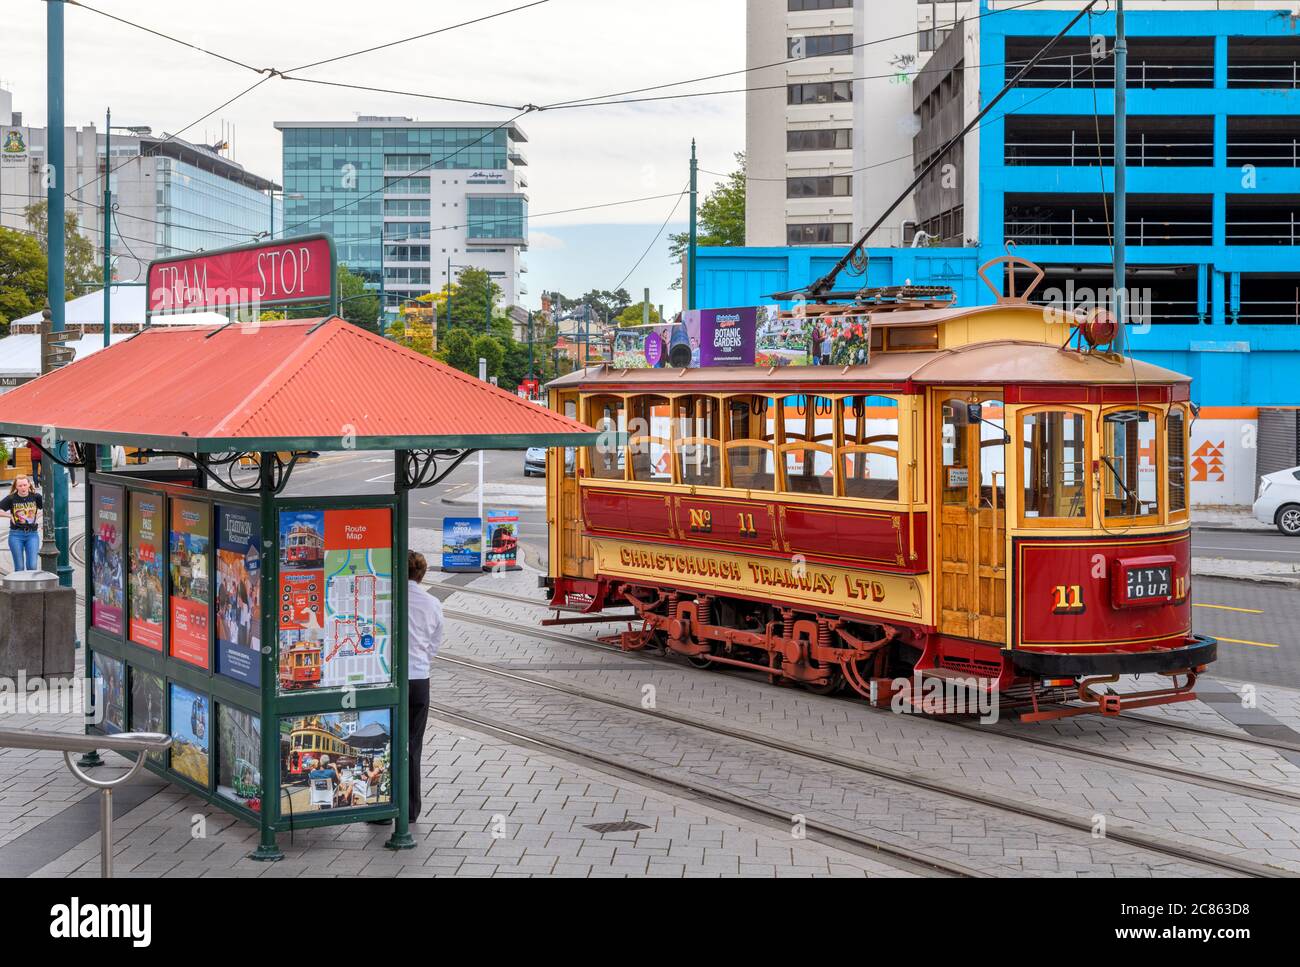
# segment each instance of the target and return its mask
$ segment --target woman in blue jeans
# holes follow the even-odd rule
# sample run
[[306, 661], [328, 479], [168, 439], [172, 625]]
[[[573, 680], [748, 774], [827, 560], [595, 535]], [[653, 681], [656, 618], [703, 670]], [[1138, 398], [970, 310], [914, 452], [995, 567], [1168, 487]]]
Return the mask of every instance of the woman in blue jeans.
[[27, 476], [16, 478], [9, 494], [0, 501], [0, 516], [10, 520], [8, 543], [15, 571], [39, 569], [40, 529], [43, 504], [42, 498]]

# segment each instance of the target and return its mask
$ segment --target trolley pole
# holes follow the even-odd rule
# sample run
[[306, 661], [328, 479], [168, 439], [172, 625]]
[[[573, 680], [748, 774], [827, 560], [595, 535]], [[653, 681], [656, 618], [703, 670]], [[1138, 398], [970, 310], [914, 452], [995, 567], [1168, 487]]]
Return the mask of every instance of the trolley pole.
[[1116, 35], [1114, 52], [1115, 88], [1114, 122], [1114, 199], [1113, 204], [1114, 220], [1113, 237], [1114, 241], [1113, 308], [1117, 324], [1114, 349], [1122, 353], [1127, 350], [1126, 327], [1127, 323], [1126, 244], [1127, 207], [1126, 198], [1127, 136], [1126, 126], [1127, 48], [1125, 25], [1124, 0], [1116, 0]]
[[[65, 331], [65, 194], [64, 65], [64, 2], [54, 2], [46, 4], [47, 16], [47, 215], [48, 295], [53, 333]], [[68, 477], [62, 467], [52, 466], [53, 500], [57, 554], [57, 573], [60, 586], [72, 587], [72, 570], [68, 559], [69, 536]], [[68, 452], [67, 442], [55, 440], [52, 447], [60, 459], [66, 460]]]
[[696, 309], [696, 265], [698, 234], [698, 216], [697, 193], [698, 167], [696, 153], [696, 142], [692, 138], [691, 147], [689, 197], [689, 228], [687, 278], [686, 282], [687, 294], [687, 309]]

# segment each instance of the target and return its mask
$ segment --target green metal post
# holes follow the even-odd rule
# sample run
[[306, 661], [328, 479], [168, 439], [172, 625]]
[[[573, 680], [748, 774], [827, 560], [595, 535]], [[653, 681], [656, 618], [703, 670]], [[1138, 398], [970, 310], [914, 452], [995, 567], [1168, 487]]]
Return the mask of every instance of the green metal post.
[[416, 843], [409, 831], [409, 783], [421, 779], [409, 776], [409, 713], [407, 567], [409, 510], [409, 490], [405, 481], [407, 451], [397, 449], [394, 453], [394, 492], [396, 497], [393, 520], [392, 609], [394, 632], [392, 636], [393, 654], [393, 681], [398, 687], [398, 702], [392, 734], [392, 773], [391, 794], [398, 809], [394, 831], [384, 847], [394, 850], [414, 849]]
[[[53, 332], [58, 333], [65, 330], [65, 194], [64, 65], [64, 2], [47, 2], [47, 181], [47, 218], [48, 292]], [[55, 523], [55, 540], [58, 552], [56, 569], [60, 586], [72, 587], [72, 569], [69, 562], [69, 518], [67, 473], [62, 467], [54, 466], [52, 503]], [[59, 458], [67, 460], [68, 448], [66, 441], [55, 441], [54, 448]]]
[[272, 604], [278, 601], [278, 532], [274, 500], [273, 454], [263, 453], [259, 455], [259, 508], [261, 527], [261, 568], [260, 581], [262, 606], [261, 623], [261, 688], [260, 703], [263, 800], [258, 819], [260, 837], [258, 846], [248, 857], [254, 861], [273, 862], [285, 858], [278, 845], [273, 824], [281, 806], [279, 724], [275, 706], [278, 683], [278, 609]]
[[1113, 238], [1114, 246], [1113, 289], [1112, 302], [1117, 324], [1114, 350], [1122, 353], [1126, 351], [1127, 298], [1126, 277], [1126, 236], [1127, 214], [1126, 181], [1127, 155], [1127, 106], [1126, 102], [1127, 72], [1127, 48], [1124, 5], [1123, 0], [1116, 0], [1116, 36], [1114, 52], [1115, 79], [1114, 130], [1114, 162], [1113, 205], [1114, 217]]
[[528, 313], [528, 347], [529, 357], [528, 372], [530, 380], [534, 378], [534, 339], [533, 314], [531, 310]]
[[[112, 280], [111, 273], [112, 206], [111, 175], [112, 168], [111, 153], [111, 108], [106, 108], [105, 145], [105, 163], [103, 209], [103, 347], [108, 348], [111, 343], [111, 298], [110, 289]], [[112, 468], [112, 447], [106, 447], [100, 452], [99, 469], [103, 472], [110, 472]]]
[[[87, 647], [83, 672], [87, 695], [93, 695], [93, 656]], [[78, 766], [82, 768], [93, 768], [103, 765], [104, 761], [95, 749], [82, 754], [78, 761]], [[92, 602], [94, 593], [92, 568], [86, 566], [83, 576], [83, 594], [85, 602]], [[87, 478], [83, 498], [87, 523], [91, 520], [93, 504], [89, 482]], [[92, 607], [88, 606], [84, 610], [84, 625], [81, 640], [89, 644], [89, 629], [93, 615]], [[87, 467], [94, 465], [97, 446], [83, 443], [83, 452], [87, 455]], [[86, 551], [87, 562], [92, 560], [93, 548], [88, 544]], [[96, 695], [96, 712], [100, 712]]]
[[380, 335], [386, 337], [388, 329], [385, 300], [386, 296], [385, 283], [385, 240], [383, 236], [383, 229], [381, 224], [380, 233], [379, 316]]
[[698, 235], [697, 177], [698, 171], [695, 140], [692, 139], [691, 149], [689, 194], [690, 198], [687, 279], [687, 309], [696, 309], [696, 262]]

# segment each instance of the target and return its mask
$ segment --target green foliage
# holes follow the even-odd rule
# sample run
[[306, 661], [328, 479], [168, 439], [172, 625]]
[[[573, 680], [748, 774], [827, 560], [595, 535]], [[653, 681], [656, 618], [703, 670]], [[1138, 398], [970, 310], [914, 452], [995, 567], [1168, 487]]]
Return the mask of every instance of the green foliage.
[[[735, 154], [737, 168], [698, 205], [697, 246], [744, 246], [745, 237], [746, 158], [742, 151]], [[670, 257], [676, 267], [680, 267], [689, 244], [689, 231], [671, 235]], [[674, 290], [681, 287], [680, 277], [673, 285]]]
[[466, 370], [473, 375], [477, 375], [478, 369], [478, 359], [486, 359], [488, 377], [496, 375], [501, 384], [500, 374], [501, 366], [505, 352], [501, 342], [492, 335], [481, 334], [473, 339], [472, 346], [472, 369]]
[[474, 337], [470, 331], [463, 327], [457, 327], [447, 331], [441, 347], [441, 353], [443, 360], [449, 365], [466, 373], [477, 372], [477, 357], [474, 353], [473, 346]]
[[340, 264], [338, 268], [338, 285], [340, 304], [340, 315], [349, 322], [371, 332], [378, 332], [379, 300], [376, 292], [366, 289], [364, 279], [350, 271], [346, 265]]
[[[103, 276], [102, 265], [98, 262], [93, 244], [80, 233], [77, 215], [72, 211], [65, 211], [65, 299], [72, 299], [102, 285]], [[24, 208], [24, 217], [29, 229], [37, 235], [37, 241], [43, 254], [48, 257], [48, 202], [40, 201]]]
[[[646, 304], [642, 302], [628, 307], [617, 317], [616, 322], [619, 327], [641, 326], [644, 322], [644, 309]], [[658, 325], [662, 320], [658, 311], [652, 304], [649, 309], [649, 323]]]
[[47, 288], [46, 258], [37, 240], [28, 235], [0, 227], [0, 332], [7, 332], [9, 322], [38, 310], [43, 306]]

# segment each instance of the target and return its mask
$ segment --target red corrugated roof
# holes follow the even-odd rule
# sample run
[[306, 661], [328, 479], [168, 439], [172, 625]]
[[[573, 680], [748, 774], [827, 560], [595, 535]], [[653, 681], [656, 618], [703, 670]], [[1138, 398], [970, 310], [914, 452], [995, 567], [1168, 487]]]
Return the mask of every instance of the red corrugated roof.
[[262, 449], [338, 449], [354, 437], [359, 448], [504, 447], [577, 444], [574, 434], [592, 434], [591, 429], [335, 317], [233, 326], [219, 330], [211, 327], [157, 327], [0, 396], [0, 432], [35, 436], [52, 426], [72, 440], [121, 443], [212, 453], [256, 441]]

